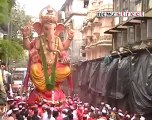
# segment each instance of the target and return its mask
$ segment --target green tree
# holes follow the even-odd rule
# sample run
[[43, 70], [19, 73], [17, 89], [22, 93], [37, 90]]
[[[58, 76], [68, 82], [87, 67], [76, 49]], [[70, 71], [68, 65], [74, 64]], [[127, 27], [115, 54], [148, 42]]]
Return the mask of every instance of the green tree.
[[16, 41], [4, 40], [0, 40], [0, 59], [4, 61], [7, 61], [8, 57], [10, 60], [17, 60], [22, 58], [23, 56], [24, 58], [25, 53], [24, 55], [24, 50], [22, 46], [17, 42]]
[[[23, 27], [26, 23], [31, 22], [31, 17], [25, 14], [24, 8], [23, 8], [18, 4], [15, 3], [15, 0], [0, 0], [0, 27], [1, 27], [5, 28], [5, 32], [9, 31], [8, 34], [9, 39], [7, 40], [0, 40], [0, 59], [1, 59], [7, 63], [9, 63], [9, 61], [14, 60], [19, 62], [22, 61], [21, 64], [24, 64], [23, 59], [24, 58], [26, 57], [24, 53], [24, 48], [23, 50], [21, 36], [19, 36], [19, 31], [21, 28], [22, 25]], [[8, 23], [9, 23], [9, 27], [8, 27]], [[7, 27], [8, 29], [7, 31]]]
[[12, 31], [12, 36], [11, 37], [16, 40], [19, 40], [18, 34], [19, 36], [19, 31], [21, 28], [23, 26], [27, 24], [30, 24], [31, 22], [31, 16], [26, 15], [24, 10], [25, 9], [20, 6], [20, 5], [16, 5], [13, 9], [12, 7], [11, 13], [11, 17]]
[[8, 20], [10, 13], [11, 9], [15, 4], [15, 0], [0, 0], [0, 24], [7, 23], [9, 19]]

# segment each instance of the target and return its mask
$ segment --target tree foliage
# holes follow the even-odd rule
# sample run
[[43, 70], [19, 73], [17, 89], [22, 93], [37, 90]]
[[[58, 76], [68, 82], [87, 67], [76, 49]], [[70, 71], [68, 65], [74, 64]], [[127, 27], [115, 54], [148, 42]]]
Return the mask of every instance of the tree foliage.
[[[7, 63], [12, 60], [18, 61], [18, 62], [22, 61], [23, 63], [20, 64], [24, 64], [25, 62], [25, 61], [23, 62], [23, 58], [25, 58], [26, 57], [24, 51], [23, 47], [22, 46], [22, 42], [21, 38], [18, 38], [18, 31], [20, 30], [21, 26], [25, 25], [27, 22], [31, 21], [31, 17], [26, 15], [24, 9], [20, 7], [20, 5], [15, 4], [15, 0], [0, 0], [0, 27], [3, 28], [1, 27], [5, 28], [5, 31], [9, 31], [8, 34], [8, 35], [10, 39], [8, 40], [0, 40], [0, 59], [6, 62]], [[8, 23], [10, 23], [9, 27], [8, 28]]]
[[9, 19], [8, 20], [10, 13], [11, 9], [15, 4], [15, 0], [0, 0], [0, 24], [7, 23]]
[[31, 23], [31, 16], [26, 15], [24, 10], [20, 5], [16, 5], [11, 11], [11, 17], [12, 31], [12, 38], [14, 39], [18, 38], [19, 32], [19, 31], [21, 28], [23, 26], [27, 24]]
[[24, 56], [24, 52], [23, 48], [19, 43], [15, 41], [5, 40], [0, 40], [0, 59], [4, 60], [5, 61], [8, 56], [11, 60], [12, 59], [16, 60], [22, 58]]

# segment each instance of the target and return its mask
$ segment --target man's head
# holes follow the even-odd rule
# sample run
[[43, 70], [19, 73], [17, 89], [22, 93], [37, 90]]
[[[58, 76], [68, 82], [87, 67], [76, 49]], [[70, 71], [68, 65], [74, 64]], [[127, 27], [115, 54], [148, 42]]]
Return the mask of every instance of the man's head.
[[0, 94], [0, 116], [3, 116], [5, 112], [6, 104], [6, 99], [4, 95], [2, 94]]
[[0, 116], [3, 116], [5, 112], [5, 105], [0, 105]]
[[1, 64], [1, 68], [3, 71], [6, 67], [6, 65], [3, 61]]

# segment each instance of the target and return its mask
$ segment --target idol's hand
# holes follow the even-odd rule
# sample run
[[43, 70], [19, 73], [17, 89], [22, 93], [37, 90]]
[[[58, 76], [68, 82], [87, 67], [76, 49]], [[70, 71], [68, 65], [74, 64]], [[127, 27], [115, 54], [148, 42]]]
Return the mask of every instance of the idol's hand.
[[68, 39], [72, 40], [74, 36], [74, 31], [71, 29], [69, 29], [68, 32]]
[[23, 27], [22, 26], [21, 31], [24, 39], [24, 37], [29, 37], [31, 31], [29, 27], [27, 26]]

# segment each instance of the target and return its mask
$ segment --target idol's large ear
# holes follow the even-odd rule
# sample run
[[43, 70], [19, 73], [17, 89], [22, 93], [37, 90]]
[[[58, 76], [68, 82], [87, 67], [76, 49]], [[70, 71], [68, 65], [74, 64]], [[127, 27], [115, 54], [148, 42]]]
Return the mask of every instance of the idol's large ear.
[[41, 35], [42, 33], [42, 24], [39, 22], [35, 22], [33, 25], [33, 27], [35, 31], [35, 33], [36, 31], [38, 35]]
[[65, 28], [64, 24], [60, 23], [58, 23], [56, 27], [55, 35], [59, 36], [61, 32], [62, 32], [66, 29]]

